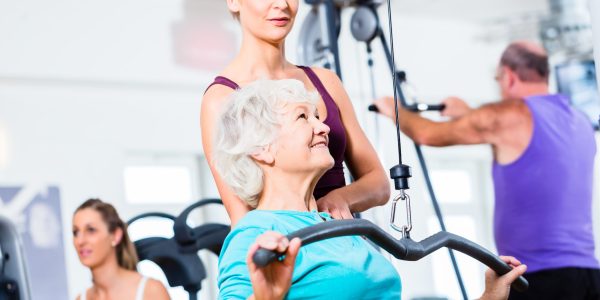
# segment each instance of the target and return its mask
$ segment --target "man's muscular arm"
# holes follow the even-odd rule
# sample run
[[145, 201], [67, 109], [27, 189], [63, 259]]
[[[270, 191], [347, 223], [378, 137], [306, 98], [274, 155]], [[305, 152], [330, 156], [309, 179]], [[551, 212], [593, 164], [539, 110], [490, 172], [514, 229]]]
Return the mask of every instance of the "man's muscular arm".
[[499, 102], [488, 104], [472, 110], [462, 116], [447, 122], [436, 122], [422, 117], [418, 114], [402, 109], [399, 110], [399, 118], [401, 131], [419, 144], [437, 147], [455, 145], [484, 144], [489, 144], [496, 145], [501, 139], [502, 132], [520, 125], [524, 120], [524, 115], [529, 113], [525, 104], [520, 100], [507, 100]]

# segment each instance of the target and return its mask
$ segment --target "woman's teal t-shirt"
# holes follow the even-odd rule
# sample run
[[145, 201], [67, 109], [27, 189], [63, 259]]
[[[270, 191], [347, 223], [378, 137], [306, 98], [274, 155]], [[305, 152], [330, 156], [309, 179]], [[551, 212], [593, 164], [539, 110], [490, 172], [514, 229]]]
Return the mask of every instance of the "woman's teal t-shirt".
[[[292, 279], [292, 285], [286, 299], [400, 299], [401, 287], [400, 277], [392, 265], [362, 237], [356, 236], [335, 237], [301, 247], [297, 257]], [[286, 235], [299, 229], [320, 223], [331, 219], [328, 214], [313, 212], [253, 210], [245, 215], [226, 238], [219, 259], [219, 269], [218, 284], [220, 292], [219, 299], [245, 299], [253, 293], [246, 260], [248, 250], [258, 236], [267, 231], [275, 231]]]

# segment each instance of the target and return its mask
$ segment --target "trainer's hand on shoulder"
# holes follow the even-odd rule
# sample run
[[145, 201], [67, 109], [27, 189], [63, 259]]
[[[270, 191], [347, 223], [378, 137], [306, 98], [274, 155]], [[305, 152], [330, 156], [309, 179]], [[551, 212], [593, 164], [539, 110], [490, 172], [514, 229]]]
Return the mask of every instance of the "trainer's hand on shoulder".
[[347, 200], [339, 194], [335, 189], [328, 193], [328, 194], [317, 200], [318, 211], [328, 213], [332, 218], [337, 219], [353, 219], [353, 216], [350, 210]]
[[[268, 231], [258, 237], [255, 243], [249, 249], [247, 257], [247, 263], [254, 293], [250, 298], [258, 300], [274, 300], [283, 299], [291, 287], [291, 282], [296, 258], [301, 244], [300, 239], [296, 238], [290, 242], [284, 235], [276, 232]], [[280, 253], [285, 253], [285, 258], [281, 261], [275, 261], [264, 267], [259, 267], [254, 263], [253, 258], [254, 253], [261, 247], [270, 250], [274, 250]]]
[[510, 285], [520, 276], [524, 274], [527, 268], [526, 265], [522, 265], [516, 258], [509, 256], [500, 256], [501, 259], [513, 268], [511, 271], [502, 276], [498, 276], [493, 270], [489, 269], [486, 271], [485, 278], [485, 291], [479, 300], [503, 300], [508, 298], [510, 291]]
[[465, 101], [457, 97], [448, 97], [441, 102], [445, 105], [445, 109], [441, 111], [441, 115], [449, 117], [453, 119], [461, 117], [471, 111], [471, 108], [467, 105]]

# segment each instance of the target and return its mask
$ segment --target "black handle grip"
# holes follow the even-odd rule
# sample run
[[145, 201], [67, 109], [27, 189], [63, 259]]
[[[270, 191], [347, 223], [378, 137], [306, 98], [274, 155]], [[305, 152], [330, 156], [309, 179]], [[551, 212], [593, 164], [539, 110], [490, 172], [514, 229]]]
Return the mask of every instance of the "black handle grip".
[[259, 248], [254, 254], [253, 256], [253, 260], [255, 264], [259, 267], [264, 267], [268, 265], [270, 263], [282, 256], [284, 254], [280, 254], [274, 251], [268, 250], [263, 248]]
[[441, 111], [445, 109], [445, 104], [429, 104], [419, 103], [417, 104], [412, 104], [407, 106], [406, 109], [407, 109], [414, 112], [433, 111]]
[[[513, 269], [499, 258], [488, 250], [477, 244], [462, 237], [446, 232], [440, 232], [419, 242], [406, 238], [398, 240], [368, 220], [360, 219], [353, 220], [334, 220], [307, 227], [286, 236], [290, 240], [296, 237], [300, 238], [303, 246], [325, 239], [342, 236], [354, 235], [365, 236], [398, 259], [416, 261], [443, 247], [447, 247], [463, 253], [481, 262], [491, 268], [499, 275], [503, 275]], [[258, 249], [253, 256], [253, 262], [260, 267], [265, 266], [276, 259], [280, 259], [284, 254], [264, 249]], [[526, 279], [521, 276], [511, 284], [516, 291], [526, 291], [529, 285]]]
[[444, 104], [438, 104], [436, 105], [429, 105], [429, 109], [427, 110], [434, 111], [441, 111], [445, 109], [446, 105]]
[[374, 104], [372, 104], [368, 106], [368, 111], [376, 112], [380, 112], [379, 111], [378, 107]]
[[[407, 110], [415, 112], [432, 111], [443, 111], [445, 108], [445, 104], [430, 104], [418, 103], [420, 104], [415, 104], [407, 105], [406, 108]], [[368, 106], [368, 110], [374, 112], [379, 112], [379, 110], [375, 104], [372, 104]]]

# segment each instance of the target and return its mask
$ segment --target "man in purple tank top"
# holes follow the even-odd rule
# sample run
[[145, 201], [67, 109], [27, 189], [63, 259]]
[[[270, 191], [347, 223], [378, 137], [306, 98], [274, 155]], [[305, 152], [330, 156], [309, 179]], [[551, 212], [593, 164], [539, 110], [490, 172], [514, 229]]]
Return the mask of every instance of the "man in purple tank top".
[[[494, 235], [499, 254], [514, 256], [529, 267], [525, 276], [530, 281], [530, 289], [524, 294], [512, 290], [509, 299], [600, 299], [600, 271], [598, 261], [594, 255], [594, 242], [592, 224], [592, 198], [594, 161], [596, 147], [593, 129], [587, 118], [570, 106], [568, 98], [555, 94], [549, 94], [548, 82], [549, 72], [548, 58], [543, 48], [533, 43], [520, 41], [510, 44], [502, 55], [496, 77], [504, 100], [471, 110], [463, 100], [453, 97], [443, 101], [446, 106], [442, 114], [452, 118], [447, 122], [433, 122], [401, 108], [399, 117], [401, 130], [419, 144], [434, 146], [444, 146], [464, 144], [491, 144], [494, 155], [493, 174], [495, 194]], [[381, 113], [394, 119], [393, 99], [386, 97], [375, 102]]]

